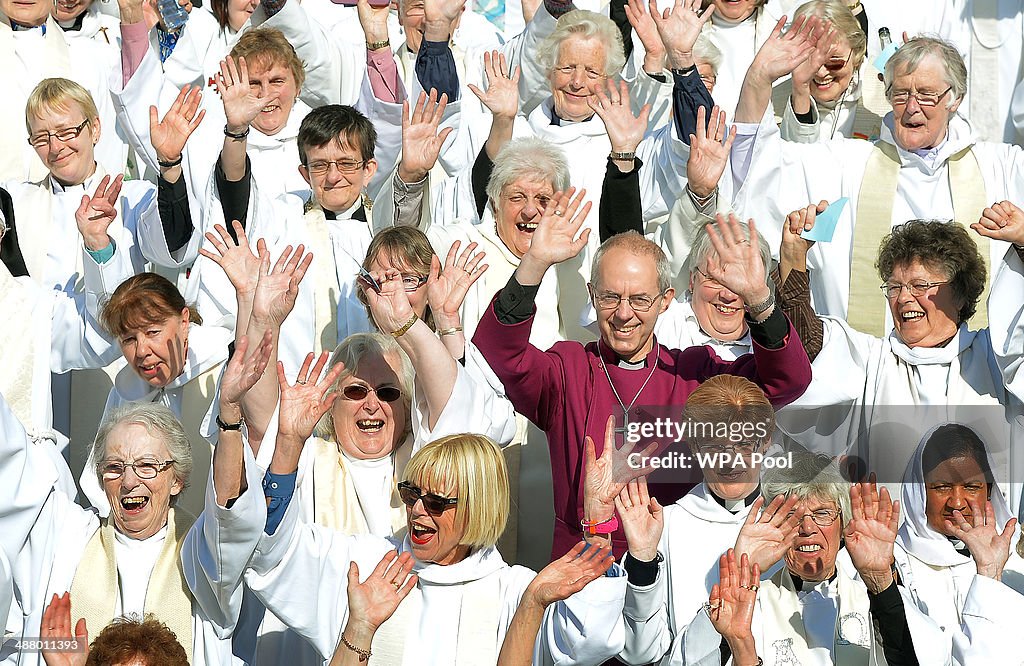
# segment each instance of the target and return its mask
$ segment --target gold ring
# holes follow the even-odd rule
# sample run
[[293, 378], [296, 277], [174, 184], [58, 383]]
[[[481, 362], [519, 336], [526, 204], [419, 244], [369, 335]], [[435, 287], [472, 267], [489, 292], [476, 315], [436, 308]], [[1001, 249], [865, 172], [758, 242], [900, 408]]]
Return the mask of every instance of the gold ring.
[[401, 589], [401, 583], [394, 581], [393, 580], [391, 584], [395, 587], [396, 591], [400, 589]]

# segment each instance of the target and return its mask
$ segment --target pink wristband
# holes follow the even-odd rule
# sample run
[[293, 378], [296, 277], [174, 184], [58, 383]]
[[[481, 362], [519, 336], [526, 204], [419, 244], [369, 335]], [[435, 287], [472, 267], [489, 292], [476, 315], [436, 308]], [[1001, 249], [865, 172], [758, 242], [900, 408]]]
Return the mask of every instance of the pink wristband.
[[613, 514], [612, 517], [604, 521], [594, 523], [585, 520], [581, 520], [581, 526], [585, 534], [598, 535], [612, 534], [619, 529], [619, 522], [616, 515]]

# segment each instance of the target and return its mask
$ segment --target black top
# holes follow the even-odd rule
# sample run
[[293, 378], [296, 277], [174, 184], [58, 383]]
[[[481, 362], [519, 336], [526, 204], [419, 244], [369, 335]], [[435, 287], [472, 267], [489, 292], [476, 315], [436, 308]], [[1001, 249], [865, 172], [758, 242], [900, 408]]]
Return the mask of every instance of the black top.
[[15, 222], [15, 215], [12, 197], [6, 189], [0, 187], [0, 209], [6, 221], [7, 230], [0, 242], [0, 259], [14, 277], [29, 276], [18, 240], [18, 233]]
[[233, 240], [237, 242], [231, 222], [237, 220], [244, 229], [247, 222], [247, 214], [251, 190], [251, 165], [248, 155], [246, 155], [244, 174], [239, 181], [229, 181], [224, 173], [219, 156], [215, 168], [215, 182], [219, 195], [223, 214], [227, 229]]
[[194, 232], [194, 225], [190, 213], [190, 209], [184, 177], [179, 177], [176, 183], [169, 183], [161, 175], [158, 179], [158, 210], [168, 250], [172, 253], [187, 245]]

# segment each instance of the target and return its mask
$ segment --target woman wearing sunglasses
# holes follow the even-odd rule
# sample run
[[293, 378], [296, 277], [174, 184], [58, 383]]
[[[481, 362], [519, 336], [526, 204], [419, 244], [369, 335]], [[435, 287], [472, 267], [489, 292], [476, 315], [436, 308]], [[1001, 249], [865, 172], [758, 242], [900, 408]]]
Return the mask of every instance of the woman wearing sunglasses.
[[879, 135], [883, 115], [887, 110], [884, 88], [873, 65], [865, 62], [867, 38], [859, 22], [845, 2], [838, 0], [812, 0], [800, 6], [794, 14], [794, 20], [816, 16], [834, 26], [835, 37], [828, 49], [815, 50], [807, 60], [793, 71], [792, 79], [773, 88], [773, 102], [784, 139], [802, 143], [813, 143], [841, 137], [867, 139]]

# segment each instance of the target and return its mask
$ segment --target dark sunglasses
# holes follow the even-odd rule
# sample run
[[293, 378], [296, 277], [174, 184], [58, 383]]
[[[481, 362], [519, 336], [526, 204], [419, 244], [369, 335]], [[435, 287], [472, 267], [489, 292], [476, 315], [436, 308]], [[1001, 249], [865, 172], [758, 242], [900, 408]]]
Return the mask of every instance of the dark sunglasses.
[[429, 515], [434, 516], [440, 516], [448, 507], [456, 505], [459, 499], [455, 498], [449, 498], [430, 493], [425, 493], [419, 488], [404, 480], [397, 485], [402, 501], [411, 508], [420, 500], [422, 500], [424, 508]]
[[402, 397], [402, 392], [399, 388], [395, 387], [386, 386], [375, 389], [365, 385], [359, 384], [352, 384], [342, 389], [342, 393], [345, 398], [349, 400], [357, 401], [365, 399], [370, 392], [374, 392], [379, 400], [389, 403], [393, 403]]

